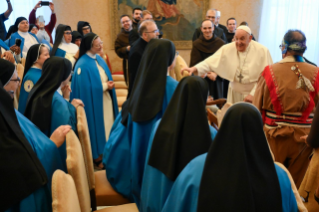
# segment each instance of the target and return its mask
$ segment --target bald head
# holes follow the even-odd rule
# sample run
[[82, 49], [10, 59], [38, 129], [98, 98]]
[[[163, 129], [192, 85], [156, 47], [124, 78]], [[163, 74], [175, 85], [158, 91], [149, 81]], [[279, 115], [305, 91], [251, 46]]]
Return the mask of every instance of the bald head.
[[140, 37], [146, 41], [147, 42], [149, 42], [151, 39], [158, 38], [159, 32], [159, 31], [156, 24], [153, 20], [144, 20], [140, 25], [138, 30]]
[[208, 40], [212, 38], [213, 36], [214, 29], [214, 25], [211, 20], [207, 20], [209, 19], [205, 20], [202, 23], [201, 30], [203, 35], [206, 40]]
[[206, 14], [206, 19], [207, 19], [211, 20], [215, 25], [216, 18], [216, 14], [217, 10], [213, 9], [209, 9]]

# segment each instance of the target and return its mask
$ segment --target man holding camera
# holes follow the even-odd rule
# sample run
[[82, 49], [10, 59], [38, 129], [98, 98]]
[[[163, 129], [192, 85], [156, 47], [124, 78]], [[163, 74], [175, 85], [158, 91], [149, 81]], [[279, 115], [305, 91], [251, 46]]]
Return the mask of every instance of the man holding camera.
[[[37, 35], [40, 39], [41, 41], [41, 37], [44, 39], [50, 38], [50, 40], [48, 40], [48, 42], [53, 43], [52, 37], [51, 35], [56, 23], [56, 15], [54, 11], [54, 4], [51, 2], [39, 1], [31, 12], [29, 16], [29, 24], [35, 24], [39, 27], [39, 31]], [[43, 6], [49, 6], [52, 12], [50, 20], [50, 22], [46, 25], [45, 26], [45, 22], [39, 15], [36, 19], [36, 10]]]

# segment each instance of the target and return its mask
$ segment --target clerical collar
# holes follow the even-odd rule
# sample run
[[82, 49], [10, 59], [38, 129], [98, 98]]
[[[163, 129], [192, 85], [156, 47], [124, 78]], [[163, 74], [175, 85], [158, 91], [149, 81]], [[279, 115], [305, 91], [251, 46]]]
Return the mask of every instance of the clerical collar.
[[96, 55], [98, 54], [93, 54], [88, 51], [87, 52], [86, 54], [93, 59], [96, 60]]
[[18, 33], [21, 37], [25, 38], [29, 33], [27, 32], [23, 32], [19, 30], [18, 29]]

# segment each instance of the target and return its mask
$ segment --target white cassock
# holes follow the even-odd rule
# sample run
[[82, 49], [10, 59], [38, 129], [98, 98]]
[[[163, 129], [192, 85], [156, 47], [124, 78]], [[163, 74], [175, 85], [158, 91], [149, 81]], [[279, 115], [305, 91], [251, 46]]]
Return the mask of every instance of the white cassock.
[[24, 32], [18, 31], [18, 34], [22, 37], [24, 38], [24, 45], [22, 49], [21, 49], [23, 57], [24, 58], [26, 58], [27, 54], [28, 51], [31, 46], [35, 44], [38, 44], [38, 41], [28, 32]]
[[72, 63], [72, 68], [73, 68], [76, 61], [74, 57], [79, 50], [79, 48], [76, 44], [69, 42], [71, 43], [67, 43], [64, 38], [63, 36], [62, 41], [58, 47], [59, 48], [64, 51], [66, 52], [65, 57], [67, 59]]
[[245, 100], [243, 99], [250, 94], [254, 97], [255, 90], [257, 85], [257, 81], [261, 73], [265, 67], [273, 63], [271, 56], [268, 49], [264, 46], [252, 40], [248, 46], [245, 52], [241, 52], [237, 51], [235, 41], [222, 47], [214, 54], [195, 66], [197, 69], [200, 76], [212, 71], [221, 77], [229, 81], [230, 81], [228, 91], [227, 98], [227, 102], [234, 103]]

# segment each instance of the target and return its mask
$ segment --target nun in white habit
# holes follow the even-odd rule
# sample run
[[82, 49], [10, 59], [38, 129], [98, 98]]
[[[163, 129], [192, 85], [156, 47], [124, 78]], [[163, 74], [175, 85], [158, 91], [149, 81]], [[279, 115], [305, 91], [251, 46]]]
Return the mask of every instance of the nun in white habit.
[[63, 57], [67, 59], [72, 63], [72, 67], [74, 67], [74, 65], [78, 57], [79, 47], [75, 44], [71, 42], [72, 40], [72, 34], [71, 27], [66, 25], [60, 24], [59, 24], [56, 30], [55, 42], [51, 53], [51, 56], [56, 56]]

